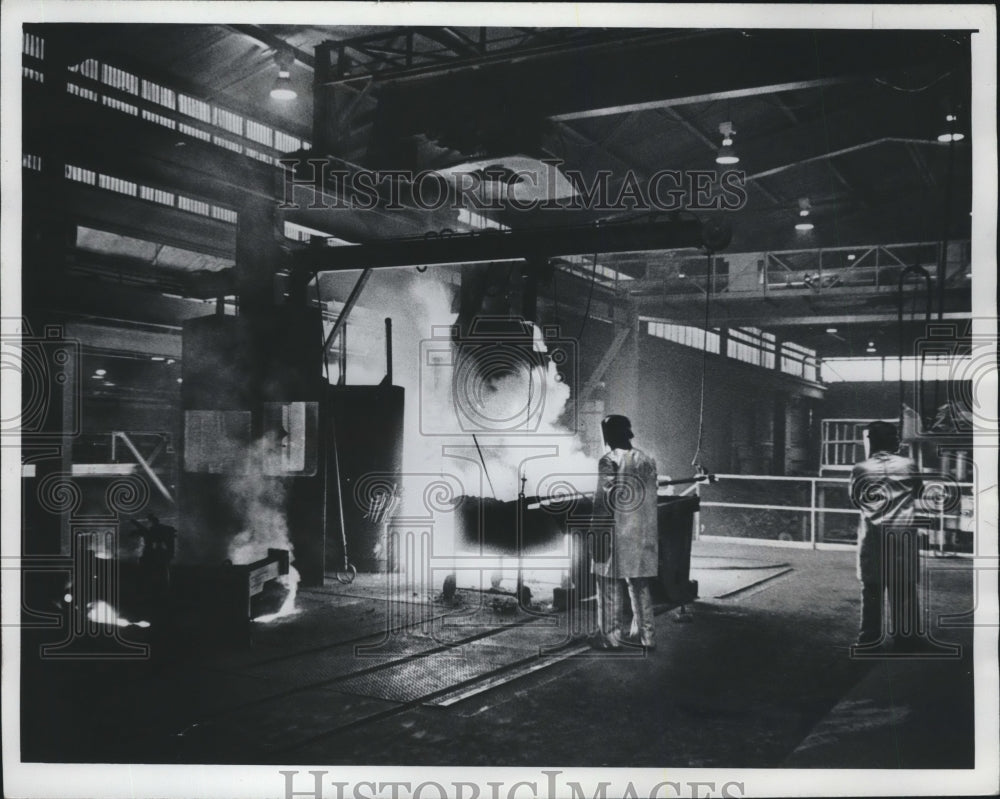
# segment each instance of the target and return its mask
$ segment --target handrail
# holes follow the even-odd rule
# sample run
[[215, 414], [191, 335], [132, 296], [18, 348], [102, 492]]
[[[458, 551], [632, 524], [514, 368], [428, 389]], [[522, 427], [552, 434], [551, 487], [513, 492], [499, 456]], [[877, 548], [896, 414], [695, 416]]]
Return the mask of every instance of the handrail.
[[[842, 508], [818, 506], [818, 484], [834, 484], [847, 485], [852, 481], [848, 477], [824, 477], [808, 475], [794, 476], [727, 474], [716, 474], [719, 482], [734, 481], [763, 481], [787, 483], [792, 482], [808, 484], [810, 495], [810, 505], [785, 505], [708, 500], [701, 498], [700, 508], [715, 507], [754, 510], [785, 511], [809, 514], [809, 541], [773, 541], [769, 539], [756, 539], [770, 544], [796, 546], [808, 545], [815, 550], [829, 542], [819, 542], [817, 538], [818, 518], [819, 513], [859, 516], [860, 511], [855, 508]], [[943, 532], [945, 519], [962, 519], [962, 513], [944, 513], [944, 504], [940, 503], [936, 514], [932, 511], [927, 515], [927, 519], [936, 519], [938, 523], [938, 530]], [[949, 484], [960, 489], [974, 490], [975, 483], [954, 481]], [[744, 541], [749, 539], [738, 539]]]

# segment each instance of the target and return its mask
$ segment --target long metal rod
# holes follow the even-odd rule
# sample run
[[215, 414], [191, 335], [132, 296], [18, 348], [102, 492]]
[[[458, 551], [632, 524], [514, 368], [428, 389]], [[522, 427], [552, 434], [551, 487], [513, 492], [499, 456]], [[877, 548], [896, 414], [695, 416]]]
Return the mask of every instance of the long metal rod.
[[829, 159], [850, 153], [870, 148], [885, 143], [895, 143], [911, 145], [941, 146], [941, 143], [932, 140], [914, 139], [898, 137], [883, 137], [833, 151], [802, 159], [746, 176], [744, 180], [749, 181], [777, 174], [791, 168], [810, 163]]
[[347, 318], [352, 310], [365, 286], [370, 276], [371, 272], [371, 268], [365, 268], [352, 290], [324, 343], [323, 352], [327, 351], [331, 343], [346, 322]]
[[153, 471], [149, 463], [143, 457], [125, 433], [120, 431], [116, 431], [116, 435], [122, 440], [133, 454], [146, 473], [157, 488], [169, 502], [174, 503], [174, 499], [166, 487], [159, 478]]
[[475, 434], [473, 434], [472, 437], [474, 442], [488, 482], [490, 486], [494, 499], [496, 499], [496, 493], [486, 465], [483, 454]]
[[337, 506], [344, 568], [345, 572], [349, 571], [349, 565], [346, 530], [343, 502], [343, 493], [339, 460], [339, 451], [336, 426], [334, 419], [336, 412], [330, 412], [331, 443], [333, 454], [334, 479], [337, 489]]
[[384, 319], [385, 329], [386, 368], [386, 375], [385, 380], [386, 384], [391, 386], [393, 382], [393, 348], [392, 333], [392, 319], [388, 317]]

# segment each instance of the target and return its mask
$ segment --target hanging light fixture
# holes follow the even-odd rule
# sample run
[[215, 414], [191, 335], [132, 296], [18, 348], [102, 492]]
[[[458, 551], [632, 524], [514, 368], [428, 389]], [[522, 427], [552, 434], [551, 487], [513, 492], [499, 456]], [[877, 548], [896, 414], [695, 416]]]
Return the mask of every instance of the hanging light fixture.
[[795, 226], [796, 231], [807, 232], [813, 230], [814, 226], [812, 222], [808, 221], [811, 210], [810, 202], [808, 198], [803, 198], [799, 200], [799, 214], [800, 220]]
[[736, 164], [740, 160], [733, 145], [733, 136], [736, 134], [731, 121], [726, 121], [719, 124], [719, 132], [723, 135], [722, 144], [715, 159], [717, 164], [727, 165]]
[[945, 132], [941, 133], [937, 138], [938, 141], [944, 143], [961, 141], [965, 138], [964, 134], [955, 129], [958, 119], [956, 114], [948, 113], [945, 118], [947, 127]]
[[294, 60], [294, 56], [290, 51], [284, 50], [279, 50], [274, 57], [278, 67], [278, 74], [270, 93], [271, 98], [282, 101], [288, 101], [297, 98], [297, 93], [291, 82], [290, 73], [291, 65]]

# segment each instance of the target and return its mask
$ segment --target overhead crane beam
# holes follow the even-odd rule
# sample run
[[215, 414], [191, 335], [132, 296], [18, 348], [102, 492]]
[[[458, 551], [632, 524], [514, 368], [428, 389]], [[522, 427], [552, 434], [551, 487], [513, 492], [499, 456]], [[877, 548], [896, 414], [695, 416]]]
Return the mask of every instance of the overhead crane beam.
[[[542, 228], [497, 232], [383, 240], [353, 246], [305, 248], [296, 253], [296, 265], [310, 273], [315, 272], [411, 266], [483, 263], [599, 253], [671, 250], [703, 247], [712, 234], [697, 220], [684, 219], [657, 223], [626, 225]], [[715, 249], [721, 249], [724, 244], [714, 240]]]

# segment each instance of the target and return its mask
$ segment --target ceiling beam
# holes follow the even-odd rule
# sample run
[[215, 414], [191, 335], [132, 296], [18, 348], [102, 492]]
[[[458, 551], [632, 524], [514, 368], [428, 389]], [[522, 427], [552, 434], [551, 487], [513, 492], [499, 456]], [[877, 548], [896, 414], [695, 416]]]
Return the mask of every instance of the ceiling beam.
[[315, 57], [306, 51], [292, 45], [287, 41], [272, 33], [262, 26], [249, 24], [229, 24], [224, 27], [243, 35], [276, 51], [280, 50], [291, 54], [297, 62], [311, 69], [315, 69]]
[[[658, 113], [671, 121], [679, 124], [705, 146], [712, 153], [716, 152], [718, 148], [715, 142], [705, 135], [692, 123], [683, 116], [678, 109], [673, 108], [658, 109]], [[752, 184], [769, 200], [776, 205], [782, 205], [785, 201], [763, 185], [759, 180]]]
[[[831, 151], [804, 158], [747, 175], [746, 180], [757, 180], [780, 173], [792, 168], [819, 161], [823, 161], [888, 143], [911, 145], [948, 147], [950, 143], [944, 143], [932, 140], [917, 139], [897, 137], [883, 137], [869, 140]], [[957, 146], [962, 147], [963, 142]]]
[[136, 353], [147, 355], [167, 356], [180, 359], [181, 355], [181, 337], [178, 333], [159, 332], [141, 329], [133, 326], [126, 327], [73, 320], [67, 322], [65, 328], [67, 337], [78, 340], [84, 346], [97, 349]]
[[[808, 290], [790, 289], [770, 292], [766, 295], [742, 297], [735, 295], [713, 296], [711, 304], [713, 325], [773, 327], [788, 324], [787, 319], [844, 319], [866, 315], [891, 316], [893, 322], [897, 317], [897, 292], [893, 289], [875, 290], [870, 287], [827, 289], [819, 293]], [[633, 296], [640, 314], [689, 323], [697, 323], [705, 317], [701, 302], [692, 302], [693, 294], [666, 296], [661, 295]], [[969, 291], [967, 287], [945, 290], [946, 312], [969, 314], [971, 300]], [[915, 290], [904, 292], [907, 298], [918, 297], [923, 293]], [[820, 324], [813, 320], [810, 324]]]
[[485, 234], [481, 233], [430, 238], [388, 239], [370, 242], [354, 247], [309, 247], [296, 252], [297, 266], [311, 273], [316, 272], [423, 265], [462, 264], [509, 261], [585, 254], [690, 248], [700, 248], [703, 243], [702, 224], [697, 220], [680, 219], [666, 222], [625, 225], [567, 227], [528, 229]]
[[624, 48], [608, 59], [593, 81], [585, 81], [586, 97], [570, 90], [556, 102], [565, 106], [577, 104], [579, 108], [552, 109], [551, 118], [564, 121], [721, 100], [726, 100], [823, 87], [856, 80], [918, 62], [927, 64], [940, 58], [952, 63], [964, 57], [964, 45], [935, 31], [777, 31], [714, 31], [702, 38]]

